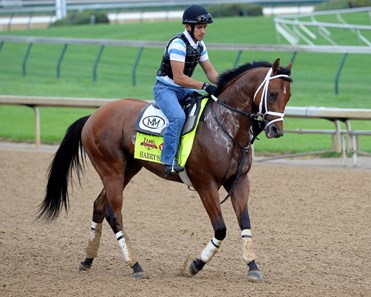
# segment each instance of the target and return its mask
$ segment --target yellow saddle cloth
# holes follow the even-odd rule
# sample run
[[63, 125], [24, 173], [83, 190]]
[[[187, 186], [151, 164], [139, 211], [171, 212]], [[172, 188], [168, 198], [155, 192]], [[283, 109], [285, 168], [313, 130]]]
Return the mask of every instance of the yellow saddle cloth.
[[[163, 136], [159, 135], [153, 135], [146, 133], [142, 131], [137, 131], [136, 136], [134, 158], [148, 161], [158, 163], [163, 163], [159, 160], [161, 159], [161, 155], [163, 143]], [[181, 166], [185, 166], [186, 163], [192, 148], [195, 136], [200, 119], [202, 113], [208, 101], [208, 98], [203, 98], [200, 103], [200, 107], [196, 115], [197, 119], [193, 129], [183, 134], [182, 133], [178, 156], [178, 162]]]

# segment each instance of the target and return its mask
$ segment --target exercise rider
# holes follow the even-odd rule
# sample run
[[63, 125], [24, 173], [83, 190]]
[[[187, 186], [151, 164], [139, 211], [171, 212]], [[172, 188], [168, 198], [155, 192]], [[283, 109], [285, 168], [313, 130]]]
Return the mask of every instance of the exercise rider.
[[161, 159], [164, 164], [165, 175], [181, 172], [185, 169], [178, 164], [177, 157], [178, 148], [180, 141], [181, 133], [185, 120], [185, 114], [180, 104], [191, 93], [196, 89], [203, 90], [212, 95], [216, 95], [216, 87], [208, 82], [201, 82], [191, 78], [195, 68], [199, 62], [210, 83], [216, 84], [218, 79], [218, 74], [211, 63], [209, 59], [206, 47], [203, 41], [206, 31], [207, 25], [213, 22], [211, 14], [203, 7], [196, 5], [192, 5], [185, 10], [183, 14], [182, 23], [186, 26], [183, 32], [176, 35], [169, 41], [165, 49], [161, 64], [157, 73], [156, 82], [154, 86], [154, 95], [156, 103], [169, 120], [169, 124], [165, 131]]

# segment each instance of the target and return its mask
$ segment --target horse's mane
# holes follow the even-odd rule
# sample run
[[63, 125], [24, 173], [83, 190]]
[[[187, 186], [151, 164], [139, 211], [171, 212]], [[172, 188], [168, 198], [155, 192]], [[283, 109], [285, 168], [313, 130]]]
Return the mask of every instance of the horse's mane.
[[[233, 69], [228, 70], [222, 73], [219, 77], [218, 86], [217, 84], [218, 90], [218, 94], [221, 90], [225, 89], [224, 88], [229, 82], [243, 73], [249, 70], [259, 67], [264, 67], [268, 68], [272, 67], [272, 63], [270, 63], [266, 61], [254, 61], [242, 65], [237, 67]], [[279, 67], [278, 72], [278, 74], [283, 74], [290, 75], [290, 71], [288, 69], [281, 67]]]

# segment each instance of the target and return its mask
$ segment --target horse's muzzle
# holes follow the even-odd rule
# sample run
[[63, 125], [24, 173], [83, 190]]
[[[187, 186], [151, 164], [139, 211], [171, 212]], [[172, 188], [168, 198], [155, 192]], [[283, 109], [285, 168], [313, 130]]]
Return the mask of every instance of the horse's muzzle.
[[270, 124], [268, 123], [265, 128], [265, 133], [267, 138], [277, 138], [283, 136], [284, 133], [282, 125], [278, 125], [278, 122]]

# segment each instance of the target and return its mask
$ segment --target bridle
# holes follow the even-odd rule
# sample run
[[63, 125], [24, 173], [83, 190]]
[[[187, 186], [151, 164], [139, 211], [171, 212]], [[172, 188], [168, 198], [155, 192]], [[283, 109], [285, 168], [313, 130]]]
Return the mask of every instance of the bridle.
[[[273, 70], [271, 67], [263, 81], [259, 86], [256, 91], [253, 98], [253, 101], [255, 101], [257, 95], [261, 88], [263, 88], [261, 95], [261, 98], [259, 106], [259, 110], [258, 115], [263, 116], [263, 120], [266, 115], [270, 115], [278, 118], [272, 120], [268, 122], [265, 126], [266, 127], [278, 121], [283, 121], [284, 115], [284, 113], [269, 111], [268, 108], [267, 98], [268, 96], [268, 88], [270, 80], [272, 80], [278, 78], [285, 78], [290, 79], [289, 75], [284, 74], [280, 74], [273, 76], [271, 76]], [[263, 110], [265, 110], [264, 114]]]

